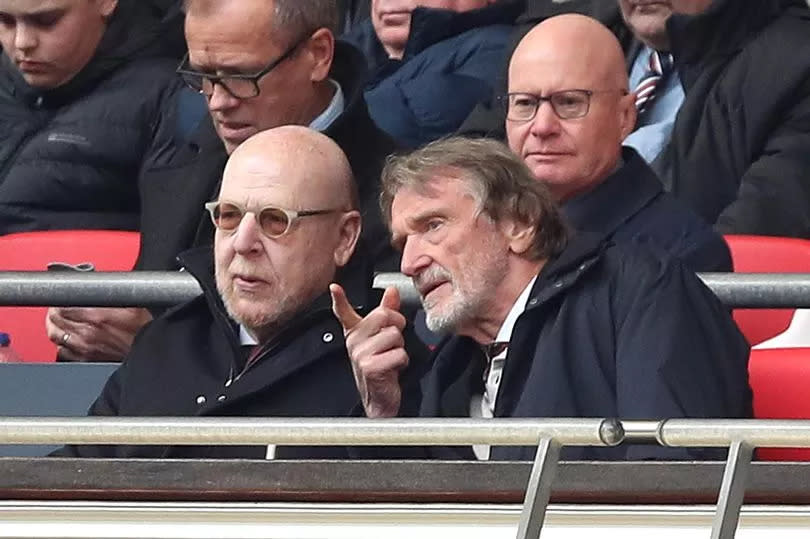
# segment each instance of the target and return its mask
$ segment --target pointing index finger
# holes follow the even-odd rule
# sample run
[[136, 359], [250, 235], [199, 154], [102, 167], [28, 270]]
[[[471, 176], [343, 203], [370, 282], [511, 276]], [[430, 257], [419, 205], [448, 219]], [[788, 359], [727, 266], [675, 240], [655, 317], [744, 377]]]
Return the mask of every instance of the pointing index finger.
[[354, 309], [349, 302], [344, 289], [338, 284], [332, 283], [329, 287], [332, 303], [332, 309], [335, 316], [342, 326], [345, 332], [350, 331], [363, 319]]

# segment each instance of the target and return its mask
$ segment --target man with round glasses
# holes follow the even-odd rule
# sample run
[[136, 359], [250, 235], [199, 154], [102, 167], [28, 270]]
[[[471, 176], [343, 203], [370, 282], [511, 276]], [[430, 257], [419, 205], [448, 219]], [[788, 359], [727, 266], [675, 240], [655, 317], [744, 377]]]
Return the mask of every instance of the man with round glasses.
[[[199, 281], [204, 294], [157, 317], [138, 337], [124, 364], [114, 373], [90, 410], [91, 415], [146, 416], [347, 416], [360, 404], [340, 325], [331, 312], [328, 288], [338, 269], [348, 263], [359, 237], [361, 220], [351, 169], [339, 147], [326, 136], [301, 126], [287, 126], [259, 133], [240, 145], [229, 159], [217, 199], [206, 206], [215, 225], [214, 246], [191, 249], [180, 256], [184, 268]], [[61, 455], [106, 457], [315, 458], [346, 457], [343, 449], [316, 447], [216, 447], [68, 446], [59, 451]], [[419, 349], [410, 348], [418, 358]]]
[[635, 150], [622, 146], [622, 141], [634, 129], [636, 118], [635, 96], [629, 92], [624, 57], [619, 42], [608, 29], [593, 19], [580, 15], [568, 14], [550, 18], [533, 28], [517, 46], [510, 61], [508, 77], [508, 94], [502, 99], [506, 110], [506, 134], [511, 149], [522, 158], [537, 179], [545, 183], [562, 206], [563, 212], [575, 229], [599, 234], [612, 241], [641, 245], [664, 256], [678, 258], [695, 271], [732, 271], [730, 253], [721, 236], [688, 208], [664, 192], [660, 180]]

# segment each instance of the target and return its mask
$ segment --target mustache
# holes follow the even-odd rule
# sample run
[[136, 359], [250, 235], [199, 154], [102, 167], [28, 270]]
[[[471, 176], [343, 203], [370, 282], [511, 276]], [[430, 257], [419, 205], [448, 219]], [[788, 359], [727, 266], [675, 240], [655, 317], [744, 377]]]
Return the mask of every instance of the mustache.
[[237, 275], [262, 280], [267, 280], [267, 268], [263, 268], [262, 265], [253, 263], [241, 258], [235, 257], [227, 267], [227, 272], [231, 277]]
[[438, 282], [452, 280], [450, 273], [442, 267], [436, 264], [433, 264], [417, 275], [412, 278], [413, 283], [421, 295], [424, 295], [424, 291], [432, 285]]

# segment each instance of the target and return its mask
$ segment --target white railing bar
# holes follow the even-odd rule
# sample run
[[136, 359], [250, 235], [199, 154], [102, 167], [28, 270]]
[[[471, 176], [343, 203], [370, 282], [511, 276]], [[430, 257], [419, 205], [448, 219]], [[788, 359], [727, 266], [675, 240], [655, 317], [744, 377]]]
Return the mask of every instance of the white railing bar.
[[[727, 447], [736, 442], [745, 442], [754, 447], [777, 447], [810, 448], [810, 420], [756, 419], [672, 419], [659, 422], [655, 438], [661, 445], [673, 447]], [[626, 430], [633, 430], [632, 421], [621, 421]]]
[[90, 417], [75, 418], [8, 417], [0, 419], [0, 444], [199, 445], [459, 445], [485, 444], [511, 446], [523, 445], [536, 446], [540, 438], [551, 438], [564, 445], [585, 446], [610, 446], [619, 444], [623, 438], [620, 426], [613, 420], [575, 418], [571, 419], [444, 419], [293, 418], [240, 418]]

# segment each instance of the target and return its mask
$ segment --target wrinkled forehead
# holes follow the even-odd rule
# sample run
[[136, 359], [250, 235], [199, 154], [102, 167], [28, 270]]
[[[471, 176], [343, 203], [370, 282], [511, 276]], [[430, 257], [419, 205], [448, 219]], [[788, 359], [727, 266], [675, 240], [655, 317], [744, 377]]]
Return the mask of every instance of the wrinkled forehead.
[[291, 169], [282, 162], [270, 159], [252, 158], [245, 158], [230, 161], [224, 172], [219, 199], [238, 203], [246, 206], [255, 207], [269, 205], [273, 205], [291, 208], [295, 208], [295, 204], [303, 201], [307, 190], [300, 177], [295, 175]]
[[311, 159], [307, 162], [302, 156], [295, 152], [285, 155], [276, 155], [270, 154], [245, 156], [229, 161], [224, 173], [219, 199], [255, 206], [274, 205], [292, 209], [307, 209], [338, 206], [345, 203], [333, 182], [329, 181], [326, 170], [315, 160]]
[[448, 172], [433, 174], [417, 183], [403, 185], [397, 190], [392, 199], [391, 215], [392, 225], [397, 217], [407, 218], [418, 213], [431, 212], [441, 209], [450, 209], [459, 207], [467, 200], [471, 200], [475, 198], [470, 187], [457, 171]]
[[604, 78], [603, 70], [599, 67], [601, 60], [595, 52], [584, 46], [578, 48], [568, 47], [561, 47], [539, 44], [536, 46], [531, 45], [518, 48], [510, 61], [508, 75], [508, 87], [510, 92], [519, 91], [535, 92], [544, 91], [554, 91], [564, 89], [592, 89]]

